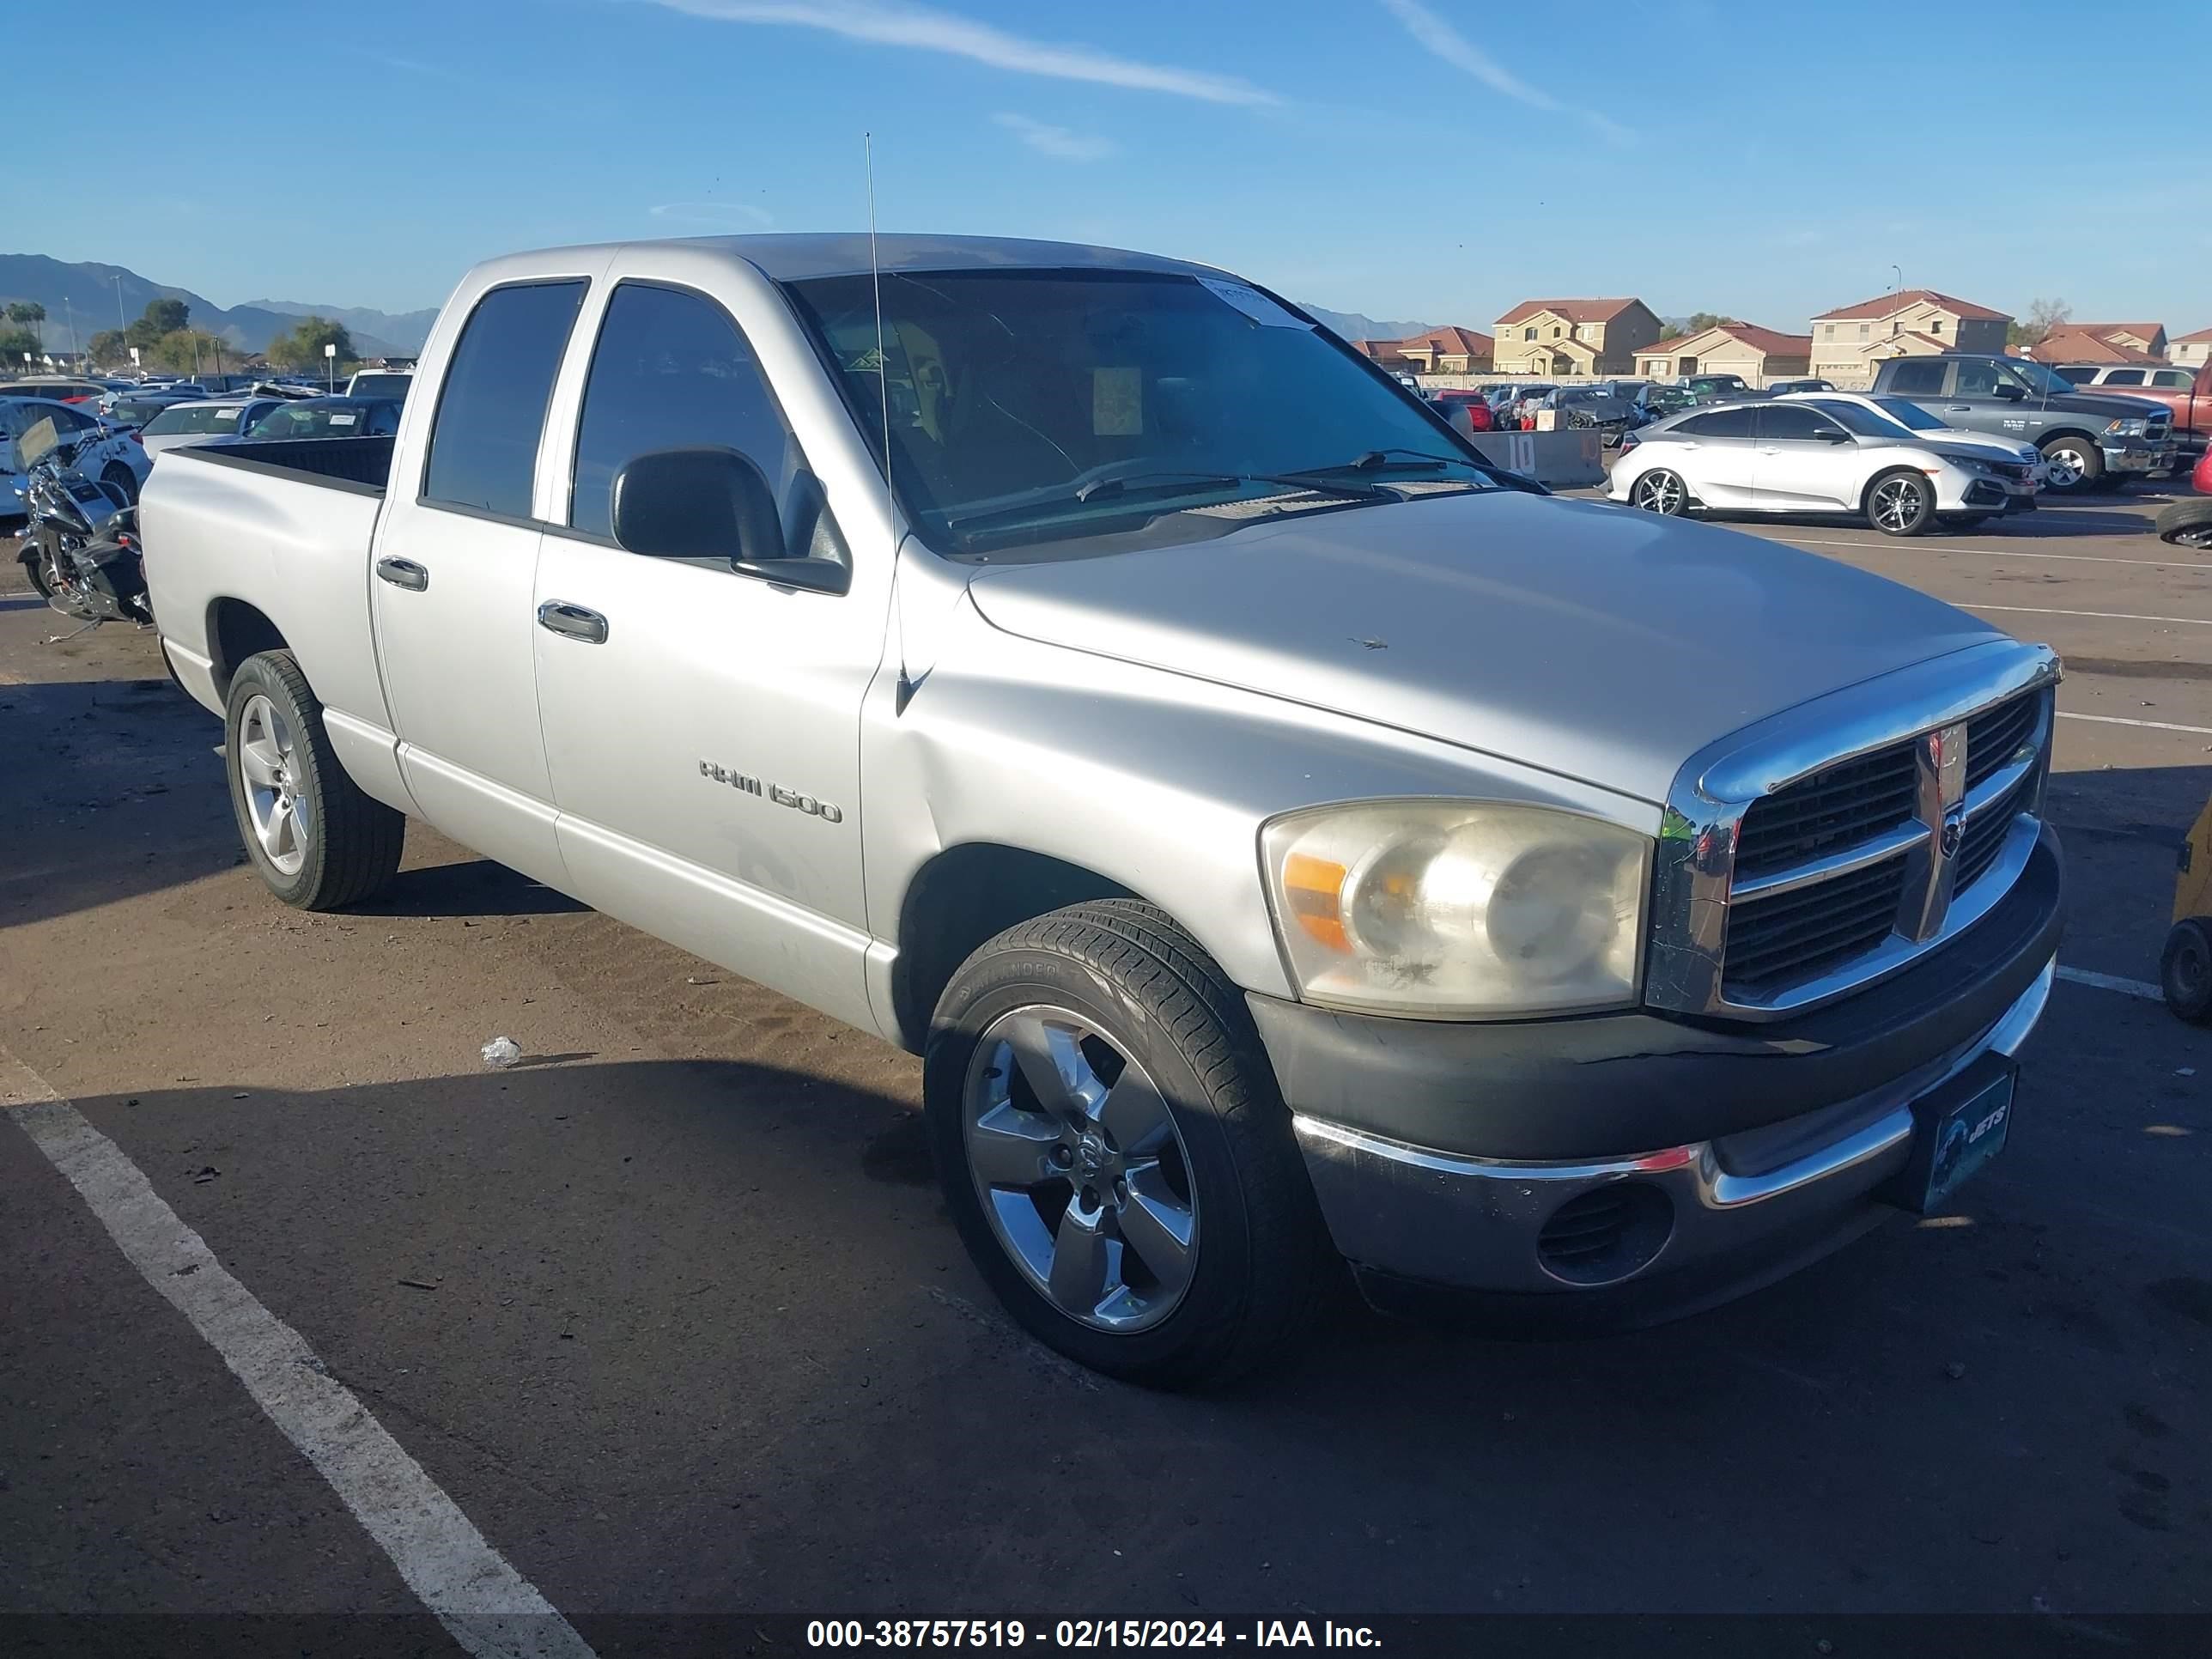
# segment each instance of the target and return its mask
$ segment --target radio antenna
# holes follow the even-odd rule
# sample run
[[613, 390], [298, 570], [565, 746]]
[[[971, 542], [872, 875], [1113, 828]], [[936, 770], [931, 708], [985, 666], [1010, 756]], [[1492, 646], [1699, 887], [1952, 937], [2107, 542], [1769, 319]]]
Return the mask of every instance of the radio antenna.
[[894, 713], [902, 714], [912, 694], [904, 653], [902, 607], [897, 580], [900, 552], [903, 538], [896, 529], [888, 386], [888, 362], [882, 302], [880, 264], [878, 255], [872, 131], [864, 131], [864, 153], [867, 193], [869, 241], [884, 451], [883, 459], [885, 489], [885, 526], [893, 542], [890, 557], [890, 602], [898, 660]]

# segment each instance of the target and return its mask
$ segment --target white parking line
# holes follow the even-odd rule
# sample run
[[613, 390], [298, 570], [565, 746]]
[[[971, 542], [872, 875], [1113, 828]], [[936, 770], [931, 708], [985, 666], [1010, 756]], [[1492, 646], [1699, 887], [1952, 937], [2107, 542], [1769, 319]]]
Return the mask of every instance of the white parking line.
[[2090, 988], [2116, 992], [2144, 1000], [2163, 1002], [2164, 994], [2160, 987], [2144, 981], [2061, 966], [2056, 970], [2057, 977], [2061, 980]]
[[1849, 547], [1873, 550], [1887, 550], [1903, 553], [1931, 550], [2002, 559], [2022, 559], [2212, 570], [2212, 565], [2203, 560], [2130, 559], [2102, 556], [2065, 555], [1956, 547], [1936, 544], [1905, 544], [1890, 541], [1776, 538], [1796, 545]]
[[2118, 717], [2106, 716], [2058, 711], [2058, 719], [2212, 736], [2212, 727]]
[[1948, 602], [1967, 611], [2024, 614], [2052, 615], [2113, 620], [2134, 620], [2179, 625], [2212, 626], [2212, 619], [2195, 619], [2130, 613], [2110, 613], [2086, 611], [1984, 605], [1972, 601], [1952, 600]]
[[27, 1066], [0, 1048], [0, 1107], [77, 1190], [134, 1267], [216, 1351], [267, 1416], [319, 1472], [409, 1585], [464, 1649], [482, 1659], [592, 1659], [592, 1650], [556, 1610], [508, 1564], [354, 1395], [333, 1378], [301, 1337], [263, 1305], [223, 1267], [198, 1234], [179, 1218], [125, 1154]]

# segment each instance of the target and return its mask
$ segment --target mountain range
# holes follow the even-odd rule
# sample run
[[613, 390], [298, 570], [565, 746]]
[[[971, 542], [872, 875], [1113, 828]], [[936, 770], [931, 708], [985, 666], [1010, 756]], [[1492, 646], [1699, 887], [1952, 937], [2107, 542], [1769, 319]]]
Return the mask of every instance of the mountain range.
[[[179, 298], [189, 307], [191, 325], [216, 335], [241, 350], [258, 351], [311, 315], [343, 322], [363, 356], [411, 356], [420, 351], [437, 313], [434, 307], [392, 314], [380, 309], [264, 299], [223, 308], [187, 289], [155, 283], [125, 267], [94, 262], [66, 263], [40, 254], [0, 254], [0, 302], [34, 301], [46, 308], [45, 337], [50, 345], [83, 345], [95, 333], [140, 317], [148, 303], [158, 298]], [[1397, 339], [1425, 332], [1434, 325], [1407, 321], [1385, 321], [1309, 305], [1306, 311], [1346, 339]], [[68, 338], [73, 319], [77, 339]]]
[[[364, 356], [411, 356], [420, 349], [437, 312], [433, 308], [393, 314], [373, 308], [261, 300], [225, 308], [185, 288], [155, 283], [126, 268], [97, 262], [68, 263], [40, 254], [0, 254], [0, 302], [35, 301], [46, 310], [43, 334], [49, 345], [84, 345], [96, 333], [137, 319], [152, 300], [180, 299], [190, 307], [190, 325], [217, 336], [241, 350], [258, 351], [312, 314], [345, 323], [357, 348]], [[69, 338], [72, 321], [77, 338]]]

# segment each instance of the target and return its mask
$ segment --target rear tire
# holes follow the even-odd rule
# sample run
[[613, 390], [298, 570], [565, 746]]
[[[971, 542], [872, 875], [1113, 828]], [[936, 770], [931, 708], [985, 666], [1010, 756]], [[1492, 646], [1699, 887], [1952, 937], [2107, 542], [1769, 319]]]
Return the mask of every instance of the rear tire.
[[138, 483], [136, 474], [120, 460], [110, 463], [101, 475], [104, 482], [120, 489], [129, 503], [135, 506], [139, 495]]
[[1241, 994], [1194, 941], [1162, 910], [1133, 900], [1081, 903], [1018, 925], [981, 945], [952, 976], [933, 1016], [923, 1074], [926, 1124], [947, 1206], [978, 1270], [1012, 1316], [1033, 1335], [1086, 1367], [1133, 1382], [1170, 1389], [1223, 1382], [1280, 1359], [1298, 1344], [1335, 1264], [1286, 1109]]
[[1864, 501], [1864, 512], [1870, 526], [1885, 535], [1904, 538], [1918, 535], [1936, 521], [1936, 492], [1934, 483], [1923, 474], [1901, 466], [1880, 474], [1869, 484]]
[[1678, 473], [1665, 468], [1654, 468], [1638, 476], [1630, 486], [1629, 502], [1635, 507], [1668, 516], [1680, 516], [1687, 514], [1691, 497], [1686, 483]]
[[2175, 502], [2161, 510], [2155, 520], [2156, 532], [2162, 542], [2194, 549], [2212, 549], [2212, 499], [2198, 498]]
[[370, 897], [389, 884], [401, 857], [405, 821], [402, 814], [362, 793], [337, 761], [324, 726], [321, 707], [289, 649], [254, 654], [239, 668], [230, 688], [226, 714], [226, 768], [236, 819], [247, 856], [270, 891], [288, 904], [308, 910], [331, 910]]
[[2161, 952], [2160, 984], [2167, 1006], [2177, 1017], [2193, 1024], [2212, 1023], [2212, 931], [2209, 931], [2205, 918], [2188, 918], [2173, 924]]
[[2045, 440], [2039, 447], [2045, 460], [2047, 486], [2058, 495], [2080, 495], [2097, 488], [2104, 478], [2105, 466], [2101, 453], [2089, 439], [2077, 434], [2063, 434]]

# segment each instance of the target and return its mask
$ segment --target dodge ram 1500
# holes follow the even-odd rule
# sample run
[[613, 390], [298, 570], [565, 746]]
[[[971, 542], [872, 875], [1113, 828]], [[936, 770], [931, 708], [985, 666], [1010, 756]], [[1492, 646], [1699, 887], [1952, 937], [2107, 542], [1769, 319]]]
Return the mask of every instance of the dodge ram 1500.
[[1291, 305], [1220, 270], [1092, 246], [951, 238], [812, 235], [578, 247], [496, 259], [468, 274], [433, 329], [395, 436], [177, 450], [145, 490], [146, 565], [166, 653], [184, 687], [225, 720], [228, 787], [252, 866], [290, 904], [343, 907], [392, 879], [408, 817], [598, 908], [921, 1055], [924, 1113], [951, 1213], [984, 1278], [1029, 1330], [1091, 1366], [1165, 1385], [1224, 1376], [1280, 1352], [1341, 1261], [1387, 1306], [1453, 1295], [1517, 1319], [1646, 1321], [1766, 1282], [1897, 1212], [1934, 1208], [2004, 1143], [2020, 1049], [2051, 988], [2061, 915], [2061, 857], [2042, 811], [2058, 662], [1936, 599], [1814, 555], [1711, 527], [1558, 498], [1491, 468], [1431, 410]]

